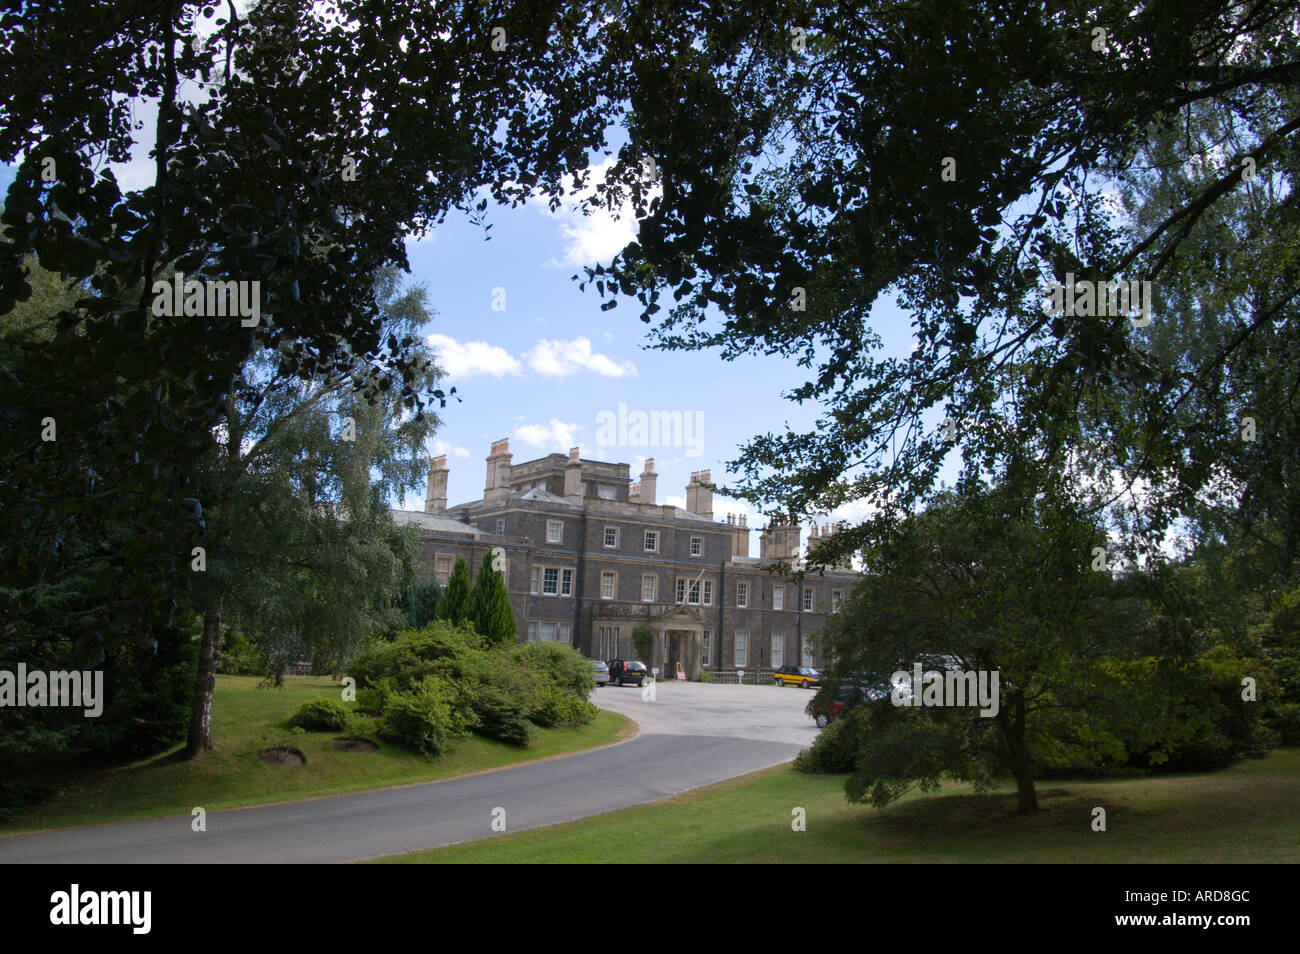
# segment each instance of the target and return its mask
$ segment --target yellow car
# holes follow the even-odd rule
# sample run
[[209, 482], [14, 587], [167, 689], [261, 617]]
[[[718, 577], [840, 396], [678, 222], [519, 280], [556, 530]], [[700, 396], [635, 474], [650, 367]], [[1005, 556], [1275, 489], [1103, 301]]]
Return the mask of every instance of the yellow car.
[[807, 689], [821, 686], [820, 674], [817, 670], [809, 667], [791, 666], [784, 666], [773, 673], [774, 682], [780, 686], [794, 686]]

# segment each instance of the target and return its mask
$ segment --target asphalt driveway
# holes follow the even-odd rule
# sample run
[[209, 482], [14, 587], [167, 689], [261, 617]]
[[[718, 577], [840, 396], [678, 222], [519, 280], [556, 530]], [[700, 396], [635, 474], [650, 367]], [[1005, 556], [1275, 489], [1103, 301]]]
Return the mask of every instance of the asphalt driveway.
[[291, 803], [208, 813], [206, 832], [192, 832], [188, 816], [0, 838], [0, 863], [211, 863], [343, 862], [436, 847], [494, 835], [492, 819], [505, 817], [506, 832], [559, 823], [659, 799], [789, 760], [816, 737], [817, 731], [802, 710], [811, 692], [771, 687], [672, 682], [656, 684], [653, 701], [635, 687], [601, 687], [592, 698], [599, 706], [627, 715], [639, 724], [637, 737], [602, 749], [467, 777]]

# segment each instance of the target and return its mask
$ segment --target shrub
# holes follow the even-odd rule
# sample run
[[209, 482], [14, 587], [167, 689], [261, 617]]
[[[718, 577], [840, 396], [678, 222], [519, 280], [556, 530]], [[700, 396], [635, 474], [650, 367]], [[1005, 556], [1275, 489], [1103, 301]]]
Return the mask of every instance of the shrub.
[[702, 669], [700, 675], [699, 682], [704, 683], [713, 683], [712, 673], [710, 670]]
[[854, 712], [827, 725], [810, 748], [802, 750], [794, 760], [795, 770], [818, 774], [846, 774], [852, 772], [855, 766], [854, 758], [858, 745], [858, 713]]
[[467, 722], [454, 706], [456, 693], [445, 681], [435, 676], [427, 676], [412, 690], [394, 693], [387, 699], [378, 734], [386, 738], [412, 747], [431, 757], [440, 755], [452, 739], [464, 734], [468, 727]]
[[524, 668], [536, 672], [546, 682], [585, 701], [596, 687], [591, 662], [575, 649], [565, 643], [536, 641], [514, 647], [514, 658]]
[[529, 714], [529, 718], [537, 725], [548, 728], [560, 724], [572, 725], [589, 724], [594, 718], [599, 709], [587, 701], [553, 686], [547, 686], [542, 689], [539, 702]]
[[315, 699], [303, 703], [289, 720], [290, 724], [311, 731], [322, 731], [343, 730], [347, 728], [348, 720], [348, 712], [341, 702], [330, 699]]
[[380, 684], [356, 690], [356, 712], [379, 716], [384, 711], [385, 703], [391, 691], [386, 684]]
[[455, 626], [443, 620], [436, 620], [419, 631], [402, 631], [394, 641], [377, 643], [361, 654], [351, 667], [349, 674], [356, 678], [358, 688], [372, 687], [384, 680], [393, 690], [408, 691], [428, 675], [438, 675], [455, 681], [480, 671], [487, 662], [481, 639], [469, 629]]
[[532, 741], [532, 731], [529, 725], [525, 707], [499, 680], [485, 680], [472, 687], [468, 694], [475, 721], [475, 729], [479, 734], [521, 747], [527, 746]]

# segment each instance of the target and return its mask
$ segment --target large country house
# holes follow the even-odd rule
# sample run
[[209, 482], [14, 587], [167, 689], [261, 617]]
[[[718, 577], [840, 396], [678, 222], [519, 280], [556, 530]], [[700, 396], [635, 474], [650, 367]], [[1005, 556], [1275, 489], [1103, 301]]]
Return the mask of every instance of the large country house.
[[[709, 471], [693, 473], [686, 489], [686, 509], [657, 503], [654, 459], [648, 459], [637, 483], [631, 482], [629, 465], [580, 458], [578, 448], [513, 465], [508, 439], [491, 444], [482, 499], [447, 507], [447, 457], [437, 457], [430, 472], [424, 512], [394, 511], [396, 520], [421, 529], [423, 558], [444, 583], [457, 556], [465, 556], [475, 576], [486, 554], [499, 546], [498, 562], [504, 570], [520, 640], [555, 640], [570, 643], [592, 659], [636, 658], [632, 629], [643, 625], [653, 632], [652, 652], [643, 661], [672, 679], [679, 672], [694, 680], [702, 672], [765, 672], [790, 664], [818, 665], [813, 637], [859, 576], [843, 566], [809, 570], [802, 582], [774, 574], [769, 568], [781, 562], [800, 564], [800, 527], [773, 525], [761, 532], [759, 557], [749, 557], [749, 530], [744, 517], [714, 520]], [[828, 526], [812, 529], [811, 546], [834, 530]]]

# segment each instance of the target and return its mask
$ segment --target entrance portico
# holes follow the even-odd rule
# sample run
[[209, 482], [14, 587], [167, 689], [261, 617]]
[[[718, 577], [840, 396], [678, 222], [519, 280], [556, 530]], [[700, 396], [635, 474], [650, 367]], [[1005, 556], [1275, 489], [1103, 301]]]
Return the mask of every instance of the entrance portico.
[[636, 627], [644, 626], [653, 634], [649, 658], [642, 660], [648, 668], [659, 670], [661, 679], [674, 679], [679, 661], [688, 680], [698, 680], [702, 669], [701, 656], [704, 622], [698, 609], [685, 605], [665, 604], [615, 605], [593, 607], [592, 626], [615, 625]]

